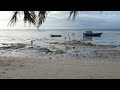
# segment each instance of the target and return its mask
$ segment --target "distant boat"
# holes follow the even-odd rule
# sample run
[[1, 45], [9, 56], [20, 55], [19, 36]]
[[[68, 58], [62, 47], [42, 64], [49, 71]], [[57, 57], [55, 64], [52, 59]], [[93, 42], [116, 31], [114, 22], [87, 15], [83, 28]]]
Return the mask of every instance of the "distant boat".
[[49, 35], [52, 37], [62, 37], [62, 35]]
[[94, 33], [91, 31], [86, 31], [86, 33], [83, 33], [83, 36], [101, 36], [102, 33]]

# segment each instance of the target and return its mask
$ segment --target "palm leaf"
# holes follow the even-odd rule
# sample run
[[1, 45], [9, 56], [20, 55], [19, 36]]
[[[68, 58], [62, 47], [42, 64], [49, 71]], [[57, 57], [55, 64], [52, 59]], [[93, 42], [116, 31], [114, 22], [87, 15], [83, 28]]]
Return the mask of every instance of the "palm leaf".
[[14, 10], [13, 15], [9, 23], [8, 22], [8, 26], [9, 24], [12, 25], [13, 24], [14, 25], [15, 24], [17, 20], [17, 16], [19, 12], [20, 11], [15, 11]]
[[38, 14], [38, 23], [37, 28], [41, 27], [39, 26], [43, 24], [47, 16], [48, 12], [46, 11], [39, 11]]
[[[26, 11], [22, 11], [23, 16], [24, 15], [23, 21], [25, 22], [23, 23], [27, 23], [27, 21], [30, 25], [31, 23], [37, 26], [38, 27], [43, 24], [43, 23], [45, 20], [47, 16], [47, 13], [49, 12], [45, 11]], [[21, 12], [21, 11], [15, 11], [14, 10], [13, 15], [9, 23], [7, 24], [10, 25], [8, 24], [13, 25], [17, 22], [17, 15], [22, 13]], [[37, 12], [38, 12], [38, 16], [37, 13]]]
[[72, 16], [73, 20], [75, 20], [75, 18], [78, 13], [78, 11], [70, 11], [70, 14], [68, 18], [69, 20]]
[[[14, 11], [13, 14], [13, 15], [9, 23], [11, 26], [13, 24], [14, 25], [17, 21], [18, 18], [17, 17], [18, 14], [21, 15], [21, 12], [24, 12], [22, 13], [24, 16], [23, 21], [25, 22], [23, 23], [29, 22], [30, 25], [32, 23], [33, 24], [38, 28], [44, 23], [46, 18], [47, 18], [48, 11]], [[78, 11], [70, 11], [70, 14], [68, 18], [69, 20], [72, 16], [73, 20], [75, 20], [76, 16], [78, 13]], [[102, 11], [101, 12], [102, 14]]]
[[31, 23], [35, 25], [36, 23], [36, 16], [35, 11], [23, 11], [24, 15], [24, 21], [25, 23], [28, 22], [31, 24]]

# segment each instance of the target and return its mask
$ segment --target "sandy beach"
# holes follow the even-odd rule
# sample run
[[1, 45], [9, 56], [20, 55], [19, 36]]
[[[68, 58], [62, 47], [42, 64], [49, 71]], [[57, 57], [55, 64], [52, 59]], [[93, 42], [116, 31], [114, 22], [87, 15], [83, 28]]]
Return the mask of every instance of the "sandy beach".
[[34, 47], [29, 46], [25, 47], [27, 46], [24, 44], [12, 44], [2, 47], [1, 46], [0, 66], [0, 79], [119, 79], [120, 77], [120, 55], [119, 57], [120, 52], [118, 48], [118, 46], [110, 45], [98, 45], [86, 42], [76, 41], [78, 40], [72, 40], [74, 41], [59, 43], [60, 42], [56, 42], [48, 43], [47, 48], [38, 46], [32, 46]]
[[[0, 23], [1, 23], [0, 28], [0, 79], [120, 79], [120, 32], [119, 17], [118, 12], [113, 13], [113, 11], [109, 12], [105, 12], [101, 14], [97, 12], [86, 12], [88, 11], [83, 12], [78, 15], [76, 11], [67, 11], [65, 13], [61, 11], [59, 13], [56, 11], [49, 11], [50, 12], [54, 12], [48, 15], [48, 11], [14, 11], [13, 14], [11, 12], [7, 13], [1, 12]], [[12, 14], [7, 20], [9, 13]], [[78, 17], [78, 19], [74, 20], [75, 17]], [[13, 27], [17, 24], [18, 21], [18, 25], [15, 27]], [[46, 22], [47, 24], [41, 25]], [[22, 25], [22, 19], [24, 22]], [[12, 27], [7, 27], [9, 26], [14, 26]], [[18, 16], [22, 15], [22, 17]], [[68, 21], [67, 19], [68, 16]], [[73, 16], [73, 21], [72, 19]]]
[[92, 59], [92, 61], [84, 60], [50, 60], [52, 59], [45, 60], [32, 58], [28, 58], [12, 57], [0, 57], [0, 79], [116, 79], [120, 78], [120, 63], [101, 61], [97, 61]]

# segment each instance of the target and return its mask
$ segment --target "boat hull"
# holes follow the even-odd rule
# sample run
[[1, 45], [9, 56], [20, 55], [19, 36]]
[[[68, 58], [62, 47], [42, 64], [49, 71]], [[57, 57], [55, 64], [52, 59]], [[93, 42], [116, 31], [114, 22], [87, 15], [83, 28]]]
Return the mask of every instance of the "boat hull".
[[62, 37], [62, 35], [49, 35], [52, 37]]
[[91, 34], [83, 33], [84, 36], [101, 36], [102, 33], [93, 33]]

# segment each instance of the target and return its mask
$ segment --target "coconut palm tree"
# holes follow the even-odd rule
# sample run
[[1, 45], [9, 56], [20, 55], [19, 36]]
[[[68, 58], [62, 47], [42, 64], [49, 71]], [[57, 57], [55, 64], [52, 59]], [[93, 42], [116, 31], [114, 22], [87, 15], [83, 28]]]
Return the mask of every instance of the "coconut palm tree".
[[[11, 19], [9, 23], [9, 25], [13, 25], [17, 22], [18, 16], [19, 15], [23, 14], [23, 17], [24, 23], [29, 22], [31, 25], [31, 23], [36, 26], [37, 26], [38, 29], [44, 22], [46, 18], [48, 13], [50, 12], [48, 11], [14, 11]], [[78, 12], [79, 11], [70, 11], [70, 14], [68, 19], [71, 19], [69, 18], [73, 17], [73, 21], [74, 20]]]

